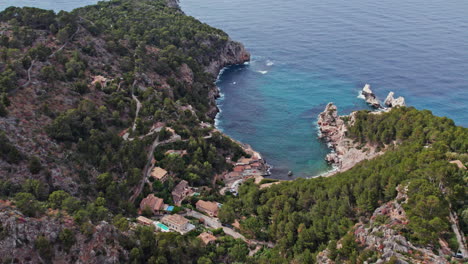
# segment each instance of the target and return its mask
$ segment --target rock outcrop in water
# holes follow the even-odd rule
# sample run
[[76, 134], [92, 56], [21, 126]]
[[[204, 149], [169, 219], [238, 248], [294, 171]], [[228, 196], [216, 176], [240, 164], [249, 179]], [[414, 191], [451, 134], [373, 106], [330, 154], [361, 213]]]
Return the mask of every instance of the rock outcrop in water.
[[388, 110], [386, 107], [390, 108], [395, 107], [402, 107], [406, 106], [404, 97], [402, 97], [394, 98], [394, 92], [389, 92], [384, 102], [384, 106], [382, 105], [381, 104], [377, 97], [371, 89], [371, 86], [367, 83], [363, 88], [361, 92], [362, 96], [363, 95], [366, 102], [373, 107], [377, 109], [381, 109]]
[[402, 97], [394, 98], [394, 92], [389, 92], [389, 93], [384, 102], [384, 104], [388, 107], [392, 108], [393, 107], [401, 107], [406, 106], [405, 101], [406, 100]]
[[362, 92], [361, 92], [364, 97], [366, 102], [370, 105], [375, 108], [381, 108], [381, 105], [379, 101], [376, 96], [371, 89], [371, 85], [367, 84], [363, 87]]
[[319, 134], [319, 138], [325, 140], [332, 152], [327, 155], [325, 159], [336, 167], [336, 169], [333, 174], [337, 172], [345, 171], [351, 168], [356, 164], [364, 160], [373, 158], [384, 153], [380, 151], [377, 151], [377, 147], [368, 143], [363, 147], [357, 144], [351, 139], [346, 136], [347, 129], [348, 125], [352, 125], [355, 120], [355, 111], [348, 116], [338, 116], [337, 108], [333, 103], [329, 103], [323, 112], [319, 114], [318, 118]]

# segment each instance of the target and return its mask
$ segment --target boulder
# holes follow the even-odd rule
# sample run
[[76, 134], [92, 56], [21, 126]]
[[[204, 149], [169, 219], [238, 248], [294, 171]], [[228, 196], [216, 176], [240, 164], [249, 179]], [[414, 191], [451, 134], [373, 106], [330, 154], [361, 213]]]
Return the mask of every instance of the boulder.
[[375, 108], [381, 108], [380, 102], [377, 100], [376, 96], [371, 89], [371, 86], [368, 84], [366, 84], [363, 88], [361, 92], [361, 93], [364, 97], [366, 102], [370, 105]]
[[395, 99], [394, 96], [394, 92], [389, 92], [389, 93], [384, 102], [385, 105], [389, 107], [401, 107], [406, 106], [404, 97], [401, 97], [401, 96]]

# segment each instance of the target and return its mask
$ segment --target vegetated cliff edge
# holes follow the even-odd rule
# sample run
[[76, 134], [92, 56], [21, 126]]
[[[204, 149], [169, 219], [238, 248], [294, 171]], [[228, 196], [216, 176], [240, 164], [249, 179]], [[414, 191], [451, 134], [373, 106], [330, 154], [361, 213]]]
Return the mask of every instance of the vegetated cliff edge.
[[[378, 147], [370, 143], [362, 144], [354, 142], [354, 139], [347, 137], [348, 126], [354, 126], [356, 111], [347, 116], [339, 116], [337, 108], [333, 103], [329, 103], [323, 112], [319, 114], [318, 120], [319, 130], [319, 138], [325, 140], [332, 151], [324, 158], [336, 168], [334, 170], [326, 175], [330, 175], [348, 170], [361, 161], [371, 159], [384, 153]], [[377, 114], [380, 112], [375, 112], [373, 113]]]
[[[117, 160], [86, 143], [91, 139], [102, 141], [103, 134], [111, 133], [116, 136], [136, 120], [138, 125], [133, 134], [140, 135], [146, 134], [155, 123], [160, 122], [168, 126], [176, 120], [181, 119], [175, 126], [176, 132], [186, 138], [191, 136], [190, 129], [204, 121], [212, 123], [217, 111], [215, 99], [218, 92], [214, 82], [219, 71], [226, 65], [243, 63], [251, 57], [242, 44], [232, 41], [224, 32], [210, 27], [182, 14], [173, 0], [169, 2], [169, 7], [162, 1], [110, 1], [101, 5], [79, 9], [71, 13], [62, 12], [58, 15], [33, 9], [8, 9], [1, 14], [4, 59], [0, 63], [3, 80], [1, 90], [9, 102], [4, 107], [8, 114], [0, 118], [0, 127], [10, 143], [18, 152], [18, 156], [10, 159], [15, 162], [8, 162], [2, 159], [0, 169], [3, 180], [9, 179], [17, 183], [29, 178], [42, 179], [52, 187], [77, 193], [80, 184], [77, 175], [89, 173], [92, 179], [100, 172], [106, 172]], [[34, 157], [42, 169], [36, 173], [29, 172], [28, 162]], [[142, 107], [138, 117], [135, 112], [136, 106], [131, 94], [141, 99]], [[120, 170], [123, 174], [126, 167], [140, 167], [139, 161], [131, 161]], [[119, 146], [130, 144], [121, 141], [110, 148], [115, 151]], [[9, 21], [18, 20], [20, 27], [15, 29]], [[83, 156], [88, 156], [83, 164], [77, 165], [76, 159], [82, 161]], [[107, 144], [96, 144], [97, 148], [105, 149]], [[127, 26], [124, 16], [134, 17], [134, 21], [129, 18]]]
[[[220, 133], [213, 131], [213, 118], [217, 111], [215, 98], [218, 92], [214, 82], [219, 71], [227, 65], [244, 63], [251, 57], [241, 44], [230, 39], [227, 34], [183, 14], [175, 1], [131, 0], [102, 1], [104, 2], [69, 12], [55, 12], [32, 8], [8, 8], [0, 14], [0, 196], [15, 203], [5, 202], [1, 217], [0, 253], [2, 260], [41, 262], [39, 256], [46, 262], [53, 260], [65, 263], [77, 262], [86, 263], [115, 262], [117, 254], [120, 261], [131, 261], [130, 250], [144, 251], [139, 243], [142, 234], [148, 236], [147, 230], [127, 233], [128, 227], [126, 217], [134, 217], [140, 200], [152, 191], [161, 193], [167, 203], [171, 202], [170, 192], [176, 183], [186, 179], [192, 187], [207, 186], [216, 188], [215, 175], [232, 168], [230, 161], [235, 161], [246, 154], [240, 145]], [[146, 178], [145, 166], [148, 162], [166, 169], [171, 175], [170, 179], [157, 191]], [[158, 254], [168, 262], [186, 262], [205, 253], [197, 248], [193, 250], [199, 255], [168, 252], [173, 249], [159, 249], [167, 253], [148, 251], [145, 247], [145, 261]], [[198, 247], [197, 240], [192, 237], [177, 241], [180, 247], [187, 248], [189, 242]], [[186, 150], [183, 156], [163, 154], [169, 149]], [[158, 239], [176, 243], [175, 235]], [[54, 232], [45, 234], [50, 230], [62, 231], [67, 228], [62, 238]], [[53, 197], [60, 197], [64, 204], [52, 202]], [[140, 192], [134, 191], [141, 182], [144, 186]], [[24, 226], [25, 232], [17, 232], [17, 226]], [[133, 193], [138, 194], [134, 203], [130, 198]], [[104, 228], [109, 234], [101, 236], [100, 230]], [[47, 212], [49, 207], [59, 211], [54, 213]], [[120, 233], [109, 222], [125, 231]], [[64, 251], [63, 243], [71, 246]]]
[[[347, 170], [337, 173], [332, 177], [320, 177], [283, 182], [261, 189], [253, 182], [245, 182], [239, 189], [239, 196], [230, 198], [223, 206], [218, 214], [222, 222], [229, 224], [239, 222], [241, 230], [246, 237], [275, 243], [274, 249], [266, 249], [254, 259], [259, 263], [275, 260], [290, 263], [303, 263], [322, 262], [317, 256], [326, 246], [335, 251], [328, 259], [336, 263], [373, 263], [377, 260], [394, 262], [420, 259], [425, 257], [436, 261], [442, 259], [457, 261], [453, 256], [465, 244], [457, 235], [467, 231], [468, 219], [461, 216], [468, 213], [465, 202], [467, 187], [465, 181], [467, 171], [463, 164], [468, 162], [466, 154], [468, 140], [468, 129], [456, 126], [452, 120], [444, 117], [437, 117], [427, 110], [419, 110], [409, 107], [398, 107], [378, 114], [367, 111], [359, 111], [353, 114], [353, 120], [345, 118], [338, 120], [333, 110], [322, 119], [333, 125], [332, 132], [336, 129], [334, 125], [352, 121], [343, 136], [354, 146], [372, 146], [386, 151], [368, 160], [362, 160]], [[390, 218], [402, 207], [407, 220], [392, 226], [396, 221]], [[406, 202], [399, 201], [397, 189], [400, 185], [408, 188]], [[350, 231], [358, 223], [362, 242]], [[445, 250], [439, 252], [440, 240]], [[452, 212], [460, 216], [453, 221]], [[412, 256], [406, 256], [405, 250]]]

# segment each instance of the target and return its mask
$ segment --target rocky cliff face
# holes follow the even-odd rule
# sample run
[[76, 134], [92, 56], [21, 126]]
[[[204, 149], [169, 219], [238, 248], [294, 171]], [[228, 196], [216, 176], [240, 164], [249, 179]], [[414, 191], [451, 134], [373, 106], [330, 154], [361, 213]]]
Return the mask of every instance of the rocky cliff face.
[[384, 153], [380, 151], [377, 151], [376, 147], [369, 144], [364, 145], [366, 146], [360, 146], [351, 139], [346, 136], [347, 126], [352, 126], [355, 119], [355, 115], [353, 112], [348, 116], [338, 116], [337, 108], [333, 103], [329, 103], [323, 112], [319, 114], [318, 118], [319, 134], [319, 138], [323, 139], [328, 145], [332, 152], [328, 154], [325, 159], [336, 167], [334, 173], [348, 170], [358, 163], [364, 160], [373, 158]]
[[242, 64], [250, 60], [250, 54], [247, 52], [242, 44], [229, 39], [226, 43], [217, 59], [211, 62], [209, 66], [206, 69], [206, 71], [216, 76], [218, 75], [221, 69], [229, 65]]
[[[208, 67], [206, 67], [206, 72], [210, 73], [214, 76], [218, 76], [221, 70], [225, 67], [231, 65], [235, 65], [242, 64], [250, 60], [250, 55], [248, 51], [244, 47], [241, 43], [233, 41], [229, 39], [224, 46], [216, 60], [212, 60]], [[210, 118], [214, 119], [219, 111], [215, 101], [219, 96], [219, 90], [214, 84], [209, 95], [212, 102], [211, 107], [207, 114]]]
[[[74, 220], [65, 215], [61, 215], [56, 211], [51, 211], [45, 216], [41, 218], [36, 218], [26, 217], [14, 208], [7, 205], [1, 201], [0, 222], [0, 238], [0, 259], [5, 263], [48, 263], [53, 257], [54, 263], [116, 263], [120, 261], [128, 260], [128, 252], [119, 245], [119, 240], [120, 232], [113, 226], [105, 222], [102, 222], [95, 226], [90, 226], [89, 234], [86, 235], [80, 232], [80, 227], [75, 225]], [[60, 240], [60, 232], [65, 229], [71, 230], [75, 241], [69, 250], [63, 247], [64, 243]], [[49, 245], [40, 251], [36, 243], [39, 237], [43, 237], [47, 240]]]
[[[404, 237], [399, 230], [403, 228], [409, 221], [404, 210], [402, 205], [408, 198], [404, 187], [400, 186], [397, 188], [398, 192], [396, 199], [384, 204], [375, 210], [368, 223], [361, 222], [355, 225], [352, 230], [355, 240], [361, 248], [360, 252], [367, 250], [377, 253], [377, 259], [369, 260], [363, 263], [386, 263], [390, 261], [395, 261], [402, 264], [415, 263], [449, 263], [443, 256], [452, 254], [445, 241], [439, 241], [441, 248], [436, 252], [428, 249], [415, 246]], [[326, 250], [318, 254], [318, 263], [336, 263], [330, 257], [330, 251]], [[340, 248], [340, 240], [337, 247]]]

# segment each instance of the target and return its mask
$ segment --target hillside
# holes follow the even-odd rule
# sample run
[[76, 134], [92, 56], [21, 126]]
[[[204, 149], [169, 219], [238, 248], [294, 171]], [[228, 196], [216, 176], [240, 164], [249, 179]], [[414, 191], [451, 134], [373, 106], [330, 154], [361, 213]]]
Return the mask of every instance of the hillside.
[[[381, 236], [386, 235], [393, 239], [397, 239], [391, 234], [397, 234], [423, 251], [429, 248], [437, 256], [449, 256], [461, 248], [452, 226], [454, 222], [462, 227], [464, 233], [468, 232], [467, 205], [467, 169], [458, 167], [450, 161], [459, 160], [467, 163], [468, 129], [455, 126], [452, 120], [433, 116], [429, 111], [420, 111], [413, 108], [402, 107], [379, 113], [364, 111], [355, 112], [350, 116], [337, 117], [335, 110], [328, 113], [346, 124], [347, 130], [344, 140], [354, 142], [363, 148], [368, 144], [376, 148], [387, 149], [385, 153], [371, 160], [365, 160], [350, 169], [327, 178], [302, 179], [286, 182], [262, 189], [252, 182], [243, 185], [239, 191], [239, 197], [230, 200], [224, 204], [219, 215], [222, 222], [231, 223], [236, 219], [240, 219], [240, 228], [247, 237], [274, 242], [276, 246], [272, 249], [265, 249], [255, 261], [268, 264], [272, 258], [281, 263], [309, 263], [315, 260], [318, 253], [329, 247], [333, 249], [332, 263], [374, 263], [378, 258], [382, 262], [411, 259], [413, 263], [435, 263], [410, 254], [407, 247], [406, 258], [397, 258], [402, 255], [393, 248], [388, 252], [379, 241], [369, 244], [359, 242], [372, 237], [371, 230], [362, 230], [372, 224]], [[405, 219], [398, 224], [393, 223], [390, 216], [378, 211], [387, 203], [397, 204], [404, 209]], [[398, 199], [397, 188], [407, 188], [406, 199]], [[361, 224], [361, 229], [355, 239], [350, 231], [355, 224]], [[458, 221], [452, 218], [453, 211], [460, 216]], [[337, 250], [337, 240], [343, 246]], [[317, 261], [326, 262], [323, 257]], [[438, 251], [443, 245], [444, 251]]]
[[[459, 227], [462, 235], [468, 232], [467, 184], [468, 172], [462, 166], [468, 162], [468, 129], [456, 126], [452, 120], [433, 116], [429, 111], [403, 107], [379, 114], [363, 111], [353, 113], [352, 117], [330, 113], [343, 127], [347, 141], [370, 158], [332, 177], [289, 181], [260, 188], [262, 177], [268, 167], [260, 154], [222, 134], [213, 127], [218, 91], [214, 83], [222, 67], [247, 62], [251, 57], [241, 44], [231, 40], [227, 34], [185, 15], [173, 0], [112, 0], [66, 12], [55, 12], [33, 8], [9, 8], [0, 13], [0, 199], [0, 259], [2, 263], [344, 263], [402, 262], [445, 261], [461, 247], [455, 229]], [[180, 233], [174, 225], [166, 227], [172, 218], [185, 224]], [[368, 146], [379, 153], [378, 157], [367, 151]]]

